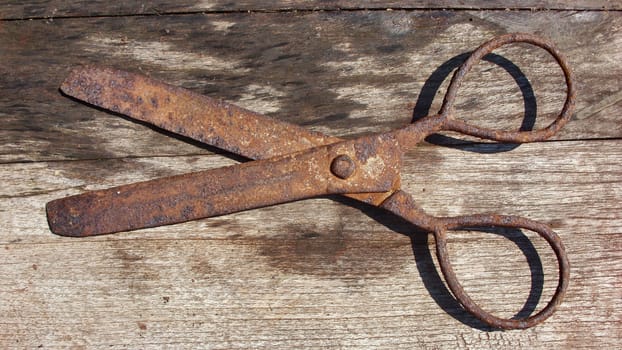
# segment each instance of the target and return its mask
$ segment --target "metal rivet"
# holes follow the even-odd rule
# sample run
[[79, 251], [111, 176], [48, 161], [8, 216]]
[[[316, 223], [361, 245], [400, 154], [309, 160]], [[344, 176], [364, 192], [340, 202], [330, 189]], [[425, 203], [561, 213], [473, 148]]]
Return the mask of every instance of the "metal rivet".
[[332, 163], [330, 168], [332, 173], [336, 176], [342, 179], [346, 179], [354, 173], [356, 166], [353, 160], [349, 156], [345, 155], [339, 155], [333, 159]]

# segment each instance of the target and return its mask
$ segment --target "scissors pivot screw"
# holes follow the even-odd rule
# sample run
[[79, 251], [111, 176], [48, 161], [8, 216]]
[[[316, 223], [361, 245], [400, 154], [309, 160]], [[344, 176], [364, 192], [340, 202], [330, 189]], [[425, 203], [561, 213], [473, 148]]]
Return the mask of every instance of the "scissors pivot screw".
[[356, 166], [353, 160], [347, 155], [340, 155], [333, 159], [331, 166], [331, 172], [336, 176], [342, 179], [346, 179], [350, 177], [354, 173]]

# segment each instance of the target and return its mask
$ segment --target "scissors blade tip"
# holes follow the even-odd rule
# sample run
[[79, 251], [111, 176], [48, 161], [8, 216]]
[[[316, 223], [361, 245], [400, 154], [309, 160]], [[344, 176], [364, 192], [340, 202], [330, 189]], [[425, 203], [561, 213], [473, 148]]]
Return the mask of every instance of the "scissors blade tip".
[[50, 230], [56, 235], [72, 237], [79, 237], [84, 236], [83, 232], [83, 228], [79, 220], [71, 215], [69, 208], [66, 208], [66, 202], [60, 199], [59, 199], [46, 203], [46, 213]]
[[93, 79], [89, 77], [94, 73], [92, 67], [88, 66], [83, 66], [72, 69], [65, 79], [63, 81], [60, 86], [60, 90], [65, 94], [69, 96], [81, 99], [85, 98], [89, 94], [85, 93], [93, 88]]

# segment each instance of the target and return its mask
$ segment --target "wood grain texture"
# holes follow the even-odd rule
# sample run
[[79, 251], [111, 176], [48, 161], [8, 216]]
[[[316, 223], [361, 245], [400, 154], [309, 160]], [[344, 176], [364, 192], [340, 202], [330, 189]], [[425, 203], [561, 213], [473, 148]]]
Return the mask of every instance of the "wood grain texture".
[[72, 16], [109, 16], [132, 15], [157, 15], [181, 13], [202, 12], [277, 11], [323, 11], [368, 9], [373, 10], [398, 9], [457, 9], [461, 10], [468, 9], [477, 10], [481, 9], [514, 10], [618, 10], [622, 9], [622, 5], [619, 1], [609, 0], [531, 0], [523, 1], [515, 0], [459, 1], [453, 0], [431, 1], [390, 1], [368, 0], [363, 1], [341, 0], [317, 0], [303, 1], [289, 0], [267, 1], [248, 0], [231, 2], [223, 0], [167, 1], [134, 1], [112, 2], [99, 0], [91, 1], [65, 1], [61, 0], [41, 1], [34, 1], [16, 1], [3, 4], [0, 10], [0, 19], [54, 18]]
[[[75, 2], [57, 16], [87, 16], [83, 18], [0, 21], [0, 348], [620, 348], [622, 339], [622, 15], [618, 11], [362, 11], [239, 13], [248, 2], [203, 14], [124, 16], [144, 13], [132, 3]], [[573, 268], [568, 295], [558, 312], [544, 324], [526, 331], [491, 331], [459, 308], [436, 272], [433, 239], [383, 212], [339, 198], [304, 200], [210, 219], [81, 240], [51, 235], [45, 219], [44, 203], [63, 195], [236, 163], [237, 159], [66, 98], [58, 92], [59, 84], [75, 64], [100, 64], [139, 72], [334, 136], [348, 137], [391, 129], [439, 107], [447, 82], [442, 82], [464, 53], [497, 34], [515, 31], [535, 32], [553, 39], [573, 64], [579, 88], [578, 113], [553, 141], [517, 147], [436, 137], [405, 155], [404, 188], [433, 215], [458, 215], [489, 211], [523, 216], [549, 223], [562, 236]], [[541, 308], [555, 288], [555, 260], [544, 242], [520, 231], [454, 232], [448, 245], [457, 274], [478, 303], [504, 317]], [[527, 122], [544, 126], [564, 98], [560, 73], [545, 55], [523, 47], [504, 49], [482, 65], [463, 88], [459, 108], [466, 120], [492, 127], [518, 126], [527, 106]], [[30, 2], [1, 6], [0, 18], [47, 17], [59, 2]]]
[[[0, 204], [0, 220], [5, 223], [0, 248], [5, 261], [0, 267], [3, 278], [0, 294], [4, 345], [22, 347], [64, 347], [74, 345], [105, 347], [163, 346], [256, 347], [287, 348], [295, 347], [326, 348], [486, 347], [527, 348], [618, 346], [622, 313], [620, 302], [622, 227], [620, 206], [610, 207], [622, 194], [621, 141], [576, 141], [524, 145], [508, 153], [482, 154], [468, 150], [488, 151], [492, 145], [470, 146], [467, 150], [428, 146], [419, 147], [407, 157], [404, 186], [430, 212], [444, 216], [489, 211], [523, 215], [550, 223], [565, 241], [572, 265], [572, 280], [566, 301], [551, 319], [530, 331], [489, 332], [455, 305], [434, 271], [436, 263], [427, 236], [377, 210], [327, 199], [303, 201], [183, 224], [86, 239], [72, 239], [54, 236], [47, 230], [43, 206], [48, 200], [86, 190], [234, 163], [218, 155], [3, 164], [0, 170], [5, 183]], [[507, 317], [519, 310], [528, 299], [528, 309], [550, 297], [555, 281], [555, 260], [543, 242], [534, 238], [532, 246], [517, 232], [506, 232], [507, 240], [492, 234], [456, 232], [449, 243], [455, 268], [469, 292], [483, 305]], [[529, 291], [532, 284], [542, 295]]]
[[[555, 138], [574, 139], [621, 137], [622, 131], [616, 112], [621, 107], [622, 69], [616, 62], [621, 61], [622, 14], [600, 12], [540, 12], [532, 14], [493, 11], [473, 12], [415, 12], [230, 14], [72, 19], [46, 21], [4, 22], [0, 29], [0, 115], [3, 119], [0, 161], [6, 162], [181, 154], [204, 151], [109, 114], [69, 100], [58, 92], [58, 86], [72, 67], [81, 64], [100, 64], [144, 73], [216, 98], [221, 98], [262, 113], [334, 135], [347, 137], [389, 129], [408, 122], [413, 117], [435, 112], [440, 105], [447, 82], [441, 83], [467, 52], [493, 36], [511, 31], [535, 32], [553, 39], [574, 67], [578, 86], [577, 117]], [[522, 46], [504, 48], [491, 59], [501, 66], [485, 61], [473, 71], [460, 93], [458, 109], [465, 119], [486, 126], [518, 128], [523, 118], [537, 126], [545, 125], [561, 107], [564, 91], [561, 73], [545, 53]]]

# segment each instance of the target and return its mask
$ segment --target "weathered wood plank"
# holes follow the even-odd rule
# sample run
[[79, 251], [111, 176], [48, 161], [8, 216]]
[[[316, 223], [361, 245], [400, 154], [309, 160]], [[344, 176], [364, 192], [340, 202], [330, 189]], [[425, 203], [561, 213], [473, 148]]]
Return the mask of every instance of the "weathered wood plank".
[[[612, 185], [619, 183], [622, 170], [618, 161], [621, 155], [620, 140], [605, 141], [555, 142], [523, 145], [509, 152], [488, 154], [489, 149], [504, 146], [486, 145], [472, 146], [472, 152], [437, 146], [420, 146], [408, 154], [402, 176], [404, 185], [417, 199], [422, 206], [436, 215], [457, 215], [475, 212], [497, 211], [510, 214], [520, 214], [539, 220], [555, 220], [550, 223], [557, 228], [566, 228], [582, 234], [600, 234], [604, 226], [613, 232], [622, 231], [622, 223], [618, 220], [620, 212], [614, 201], [620, 196], [619, 189]], [[43, 210], [43, 201], [92, 190], [160, 177], [234, 164], [235, 161], [219, 155], [198, 155], [190, 156], [135, 158], [89, 161], [18, 163], [2, 165], [1, 175], [4, 185], [0, 193], [0, 197], [11, 202], [6, 208], [24, 205], [23, 209], [6, 211], [4, 221], [15, 220], [19, 223], [32, 221], [38, 230], [30, 232], [8, 231], [3, 234], [4, 243], [31, 235], [47, 241], [50, 236], [42, 214], [35, 224], [31, 212]], [[266, 209], [266, 224], [270, 224], [272, 212]], [[307, 216], [291, 215], [293, 221]], [[192, 237], [197, 238], [205, 237], [197, 231]], [[22, 218], [6, 213], [24, 213]], [[25, 198], [37, 198], [37, 202], [31, 202]], [[252, 220], [258, 220], [258, 215], [251, 215]], [[587, 222], [598, 225], [584, 227]], [[450, 201], [446, 198], [457, 198]]]
[[[72, 101], [59, 93], [58, 86], [72, 66], [91, 63], [139, 71], [198, 92], [225, 99], [263, 113], [335, 135], [350, 136], [389, 129], [408, 122], [412, 116], [438, 109], [446, 82], [436, 94], [436, 88], [458, 60], [452, 59], [496, 35], [511, 31], [535, 32], [551, 38], [567, 56], [575, 69], [579, 90], [578, 115], [556, 138], [561, 140], [621, 137], [622, 129], [619, 119], [622, 68], [616, 62], [621, 62], [622, 16], [619, 12], [517, 12], [495, 11], [459, 12], [435, 11], [386, 12], [298, 13], [243, 13], [146, 17], [128, 17], [0, 22], [0, 162], [11, 162], [72, 159], [98, 159], [131, 156], [171, 155], [205, 153], [205, 149], [187, 144], [123, 119]], [[536, 126], [544, 125], [561, 105], [563, 90], [559, 72], [545, 55], [519, 47], [503, 49], [495, 60], [516, 75], [519, 85], [503, 68], [487, 63], [478, 68], [462, 92], [459, 108], [468, 121], [490, 126], [518, 126], [524, 105], [528, 107], [528, 120], [538, 111]], [[527, 76], [527, 81], [512, 63]]]
[[[32, 348], [42, 344], [45, 349], [75, 346], [103, 348], [144, 347], [273, 348], [451, 348], [483, 348], [526, 349], [620, 347], [619, 265], [620, 251], [605, 242], [620, 235], [596, 238], [587, 235], [572, 253], [575, 264], [573, 282], [565, 302], [551, 320], [529, 331], [487, 332], [459, 323], [447, 311], [468, 323], [472, 321], [455, 306], [432, 271], [434, 263], [425, 254], [432, 248], [421, 242], [415, 245], [415, 258], [408, 238], [369, 241], [350, 237], [339, 240], [317, 242], [301, 234], [291, 239], [268, 239], [244, 243], [237, 240], [146, 240], [119, 240], [48, 244], [35, 247], [27, 244], [12, 245], [4, 252], [2, 296], [3, 325], [0, 343], [5, 347]], [[492, 298], [502, 296], [516, 310], [528, 295], [521, 286], [529, 286], [529, 272], [524, 260], [510, 258], [521, 254], [516, 247], [463, 243], [464, 249], [494, 249], [498, 260], [495, 268], [476, 269], [464, 282], [485, 305], [504, 310], [507, 306]], [[272, 256], [274, 249], [287, 250], [302, 245], [318, 248], [295, 256]], [[594, 269], [591, 264], [609, 266], [607, 270]], [[514, 248], [505, 256], [499, 248]], [[525, 273], [516, 273], [516, 266], [521, 266]]]
[[339, 10], [374, 9], [378, 10], [393, 9], [468, 9], [476, 10], [485, 9], [520, 10], [617, 10], [622, 9], [622, 5], [619, 1], [605, 0], [536, 0], [520, 1], [516, 0], [472, 1], [465, 2], [452, 0], [434, 1], [386, 1], [372, 0], [360, 1], [342, 0], [338, 1], [332, 0], [293, 1], [289, 0], [267, 1], [238, 1], [234, 2], [221, 0], [193, 1], [134, 1], [112, 2], [99, 0], [91, 1], [71, 1], [54, 0], [50, 1], [28, 1], [10, 2], [2, 5], [0, 12], [0, 19], [13, 19], [46, 18], [73, 16], [109, 16], [132, 15], [157, 15], [177, 13], [200, 12], [270, 11], [280, 11]]
[[[47, 200], [91, 189], [234, 163], [218, 155], [2, 164], [0, 174], [4, 184], [0, 198], [0, 220], [5, 226], [0, 232], [0, 276], [1, 347], [67, 347], [188, 347], [201, 345], [212, 348], [441, 348], [563, 348], [620, 347], [622, 316], [621, 292], [622, 210], [618, 204], [622, 189], [621, 140], [602, 141], [554, 142], [525, 145], [506, 153], [483, 154], [444, 147], [422, 146], [407, 155], [403, 184], [431, 214], [450, 215], [489, 211], [523, 215], [550, 223], [564, 240], [572, 263], [572, 279], [567, 299], [558, 312], [544, 324], [528, 331], [488, 332], [456, 306], [435, 274], [432, 247], [424, 234], [405, 235], [415, 230], [375, 210], [324, 199], [308, 200], [172, 226], [84, 239], [56, 237], [47, 230], [43, 207]], [[542, 301], [547, 300], [554, 285], [555, 262], [542, 241], [536, 239], [532, 248], [519, 234], [508, 232], [509, 241], [484, 233], [455, 233], [450, 244], [453, 262], [468, 291], [483, 305], [508, 317], [528, 300], [528, 310], [537, 302], [538, 289], [543, 286]], [[466, 150], [484, 152], [495, 146], [478, 144]], [[537, 291], [530, 296], [532, 282]]]

